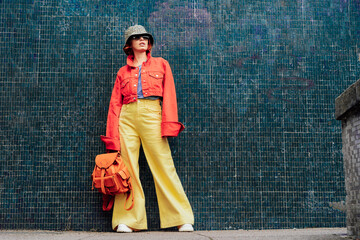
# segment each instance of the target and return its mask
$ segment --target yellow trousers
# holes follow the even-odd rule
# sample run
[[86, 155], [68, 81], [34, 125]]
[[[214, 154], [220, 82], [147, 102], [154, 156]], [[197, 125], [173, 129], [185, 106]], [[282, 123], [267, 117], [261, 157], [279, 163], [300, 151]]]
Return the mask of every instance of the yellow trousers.
[[161, 137], [161, 111], [160, 100], [150, 100], [140, 99], [136, 102], [123, 105], [120, 115], [119, 122], [119, 126], [121, 146], [121, 155], [131, 174], [134, 197], [134, 208], [128, 211], [124, 209], [126, 195], [122, 194], [116, 196], [113, 212], [112, 225], [114, 231], [119, 224], [125, 224], [134, 229], [142, 230], [147, 229], [147, 220], [145, 206], [145, 198], [139, 176], [139, 162], [138, 164], [140, 144], [142, 145], [149, 167], [152, 173], [155, 185], [159, 209], [160, 223], [161, 228], [166, 228], [181, 225], [187, 223], [194, 224], [194, 218], [192, 210], [176, 171], [171, 154], [167, 138]]

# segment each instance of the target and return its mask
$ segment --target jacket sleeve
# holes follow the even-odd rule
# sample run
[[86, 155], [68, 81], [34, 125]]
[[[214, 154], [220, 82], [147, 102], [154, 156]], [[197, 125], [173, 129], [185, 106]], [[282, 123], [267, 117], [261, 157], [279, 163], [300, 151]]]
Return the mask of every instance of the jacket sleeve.
[[175, 86], [173, 77], [171, 69], [169, 63], [164, 59], [165, 70], [165, 74], [163, 82], [163, 93], [162, 112], [162, 116], [161, 133], [162, 137], [171, 136], [177, 136], [185, 128], [183, 124], [178, 121], [178, 114], [176, 94]]
[[101, 139], [105, 144], [107, 150], [115, 150], [120, 151], [120, 146], [119, 125], [118, 127], [119, 121], [119, 117], [122, 105], [122, 100], [120, 84], [120, 80], [119, 76], [117, 76], [114, 87], [112, 93], [109, 106], [107, 121], [106, 132], [106, 136], [101, 136]]

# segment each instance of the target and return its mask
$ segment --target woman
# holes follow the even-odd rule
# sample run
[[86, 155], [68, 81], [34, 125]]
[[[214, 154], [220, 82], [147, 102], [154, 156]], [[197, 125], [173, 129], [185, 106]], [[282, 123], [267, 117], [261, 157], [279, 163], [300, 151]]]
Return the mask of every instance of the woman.
[[134, 208], [128, 211], [124, 207], [126, 197], [122, 195], [116, 195], [113, 212], [112, 227], [118, 232], [128, 232], [147, 229], [147, 221], [145, 209], [145, 199], [139, 176], [139, 166], [138, 161], [140, 144], [141, 144], [154, 179], [160, 215], [161, 228], [165, 228], [177, 226], [180, 231], [193, 231], [194, 218], [192, 210], [175, 169], [167, 138], [169, 136], [176, 136], [185, 128], [178, 120], [176, 95], [174, 82], [171, 70], [167, 61], [162, 58], [153, 58], [150, 53], [154, 42], [152, 35], [147, 32], [143, 26], [135, 25], [128, 28], [125, 33], [125, 45], [123, 49], [127, 56], [127, 64], [118, 71], [109, 106], [106, 135], [101, 137], [105, 144], [108, 151], [121, 149], [121, 156], [131, 173], [133, 189], [135, 196]]

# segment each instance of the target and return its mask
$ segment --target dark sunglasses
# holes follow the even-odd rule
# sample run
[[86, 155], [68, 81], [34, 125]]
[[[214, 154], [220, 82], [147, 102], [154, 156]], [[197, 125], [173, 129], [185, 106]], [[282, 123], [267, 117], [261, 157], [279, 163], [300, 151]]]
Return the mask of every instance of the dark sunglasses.
[[131, 40], [139, 40], [141, 38], [145, 39], [143, 40], [148, 40], [151, 38], [147, 35], [133, 35], [135, 36], [131, 36]]

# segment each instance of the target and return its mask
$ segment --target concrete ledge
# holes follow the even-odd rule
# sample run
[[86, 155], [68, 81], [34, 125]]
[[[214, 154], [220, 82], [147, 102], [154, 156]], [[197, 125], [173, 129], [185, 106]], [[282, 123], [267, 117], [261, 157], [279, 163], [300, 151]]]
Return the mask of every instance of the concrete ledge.
[[358, 81], [353, 84], [348, 88], [339, 96], [335, 99], [335, 117], [337, 120], [341, 120], [347, 117], [349, 112], [353, 113], [355, 111], [359, 111], [360, 109], [360, 78]]
[[156, 232], [146, 231], [130, 233], [102, 232], [77, 232], [67, 231], [63, 232], [45, 231], [33, 231], [29, 230], [15, 231], [0, 231], [0, 239], [13, 240], [64, 240], [77, 240], [81, 239], [92, 240], [120, 240], [157, 240], [161, 239], [172, 240], [210, 240], [264, 240], [262, 239], [270, 240], [340, 240], [349, 239], [344, 228], [310, 228], [306, 229], [289, 229], [267, 230], [237, 230], [215, 231], [198, 231], [186, 233], [176, 232]]

